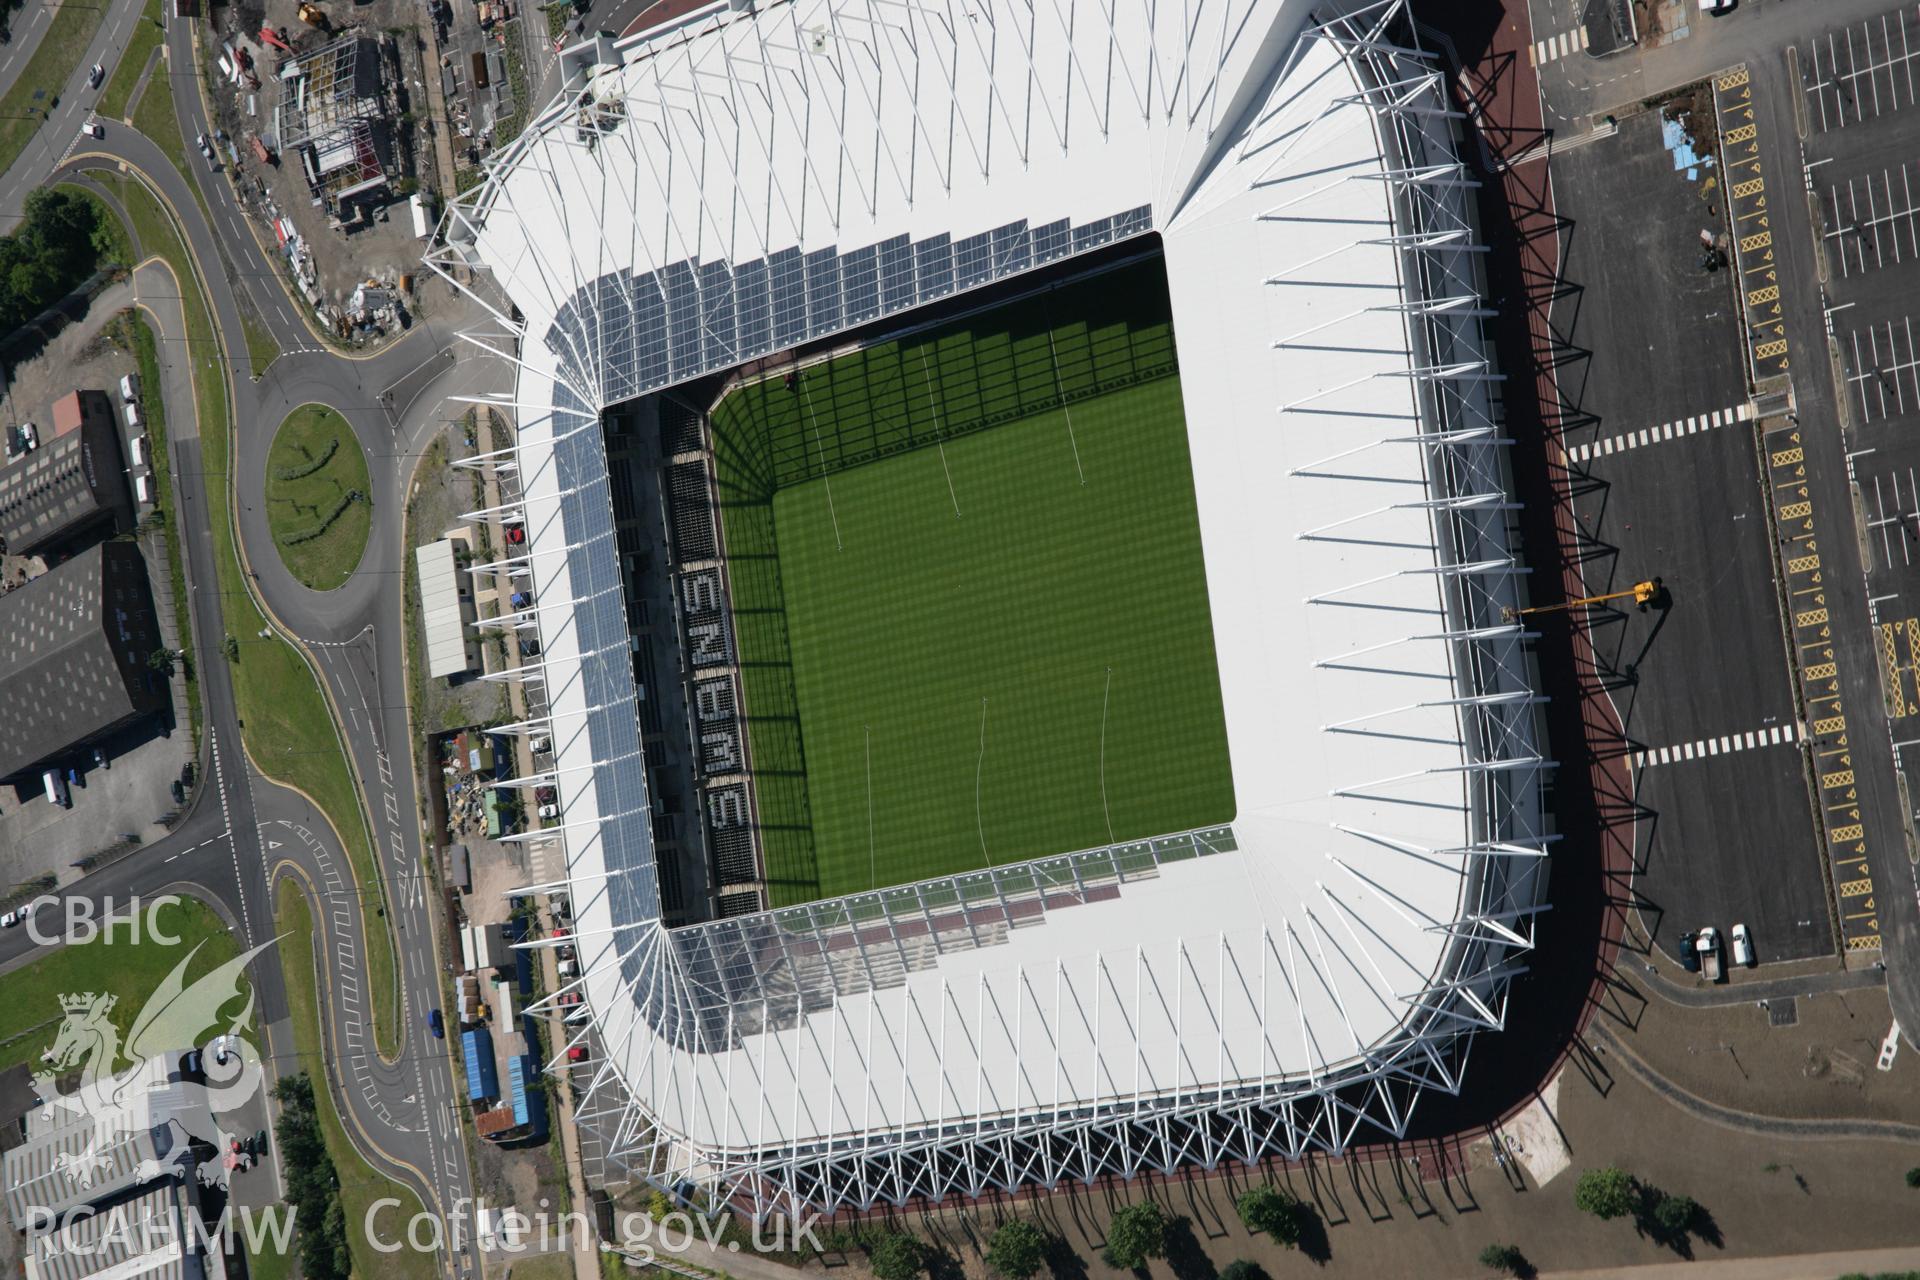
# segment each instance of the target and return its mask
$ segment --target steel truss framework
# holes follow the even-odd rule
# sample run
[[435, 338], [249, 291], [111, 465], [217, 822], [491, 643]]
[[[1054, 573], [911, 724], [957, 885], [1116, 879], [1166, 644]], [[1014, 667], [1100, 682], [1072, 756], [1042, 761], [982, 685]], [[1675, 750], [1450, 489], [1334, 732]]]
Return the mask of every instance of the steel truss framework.
[[[1430, 530], [1430, 565], [1398, 573], [1432, 575], [1440, 608], [1403, 637], [1323, 658], [1324, 669], [1391, 667], [1399, 651], [1443, 652], [1452, 690], [1409, 682], [1410, 702], [1324, 725], [1325, 734], [1394, 740], [1405, 713], [1444, 714], [1458, 730], [1459, 763], [1419, 773], [1453, 775], [1467, 811], [1467, 839], [1444, 849], [1352, 826], [1343, 835], [1415, 861], [1456, 861], [1460, 893], [1451, 918], [1435, 918], [1347, 859], [1326, 855], [1342, 887], [1443, 939], [1440, 962], [1416, 990], [1399, 990], [1325, 885], [1329, 923], [1178, 942], [1178, 967], [1258, 975], [1263, 1044], [1286, 1030], [1264, 1025], [1266, 982], [1304, 980], [1326, 938], [1348, 945], [1402, 1012], [1391, 1033], [1366, 1042], [1342, 1006], [1352, 1052], [1321, 1052], [1306, 1070], [1280, 1070], [1278, 1058], [1223, 1064], [1212, 1078], [1142, 1084], [1136, 1051], [1133, 1086], [1114, 1080], [1079, 1102], [1063, 1097], [1057, 1049], [1052, 1106], [946, 1108], [931, 1122], [841, 1126], [808, 1141], [698, 1142], [660, 1121], [663, 1098], [705, 1090], [723, 1108], [759, 1078], [704, 1083], [692, 1062], [777, 1033], [800, 1045], [813, 1023], [876, 991], [902, 991], [909, 1016], [947, 1028], [947, 986], [931, 1000], [907, 981], [942, 956], [1002, 944], [1014, 924], [1159, 878], [1174, 864], [1234, 848], [1232, 828], [1192, 832], [675, 931], [660, 926], [643, 783], [596, 791], [594, 809], [527, 838], [565, 851], [566, 870], [523, 891], [565, 890], [614, 904], [601, 923], [563, 940], [604, 956], [535, 1009], [615, 975], [634, 1017], [599, 1008], [564, 1047], [592, 1046], [576, 1121], [604, 1180], [695, 1181], [755, 1211], [853, 1208], [1342, 1149], [1373, 1137], [1404, 1137], [1423, 1091], [1459, 1092], [1474, 1035], [1505, 1027], [1507, 986], [1531, 948], [1551, 844], [1539, 802], [1545, 770], [1525, 628], [1512, 620], [1525, 576], [1507, 536], [1511, 502], [1467, 176], [1440, 67], [1419, 42], [1402, 0], [1353, 0], [1307, 20], [1289, 60], [1331, 48], [1352, 84], [1303, 127], [1288, 121], [1285, 66], [1231, 117], [1209, 100], [1233, 179], [1256, 193], [1259, 223], [1322, 222], [1302, 184], [1374, 183], [1385, 188], [1389, 225], [1353, 228], [1354, 243], [1391, 251], [1399, 286], [1385, 302], [1376, 283], [1344, 285], [1310, 258], [1271, 273], [1265, 286], [1351, 297], [1349, 316], [1392, 314], [1407, 344], [1403, 368], [1368, 376], [1403, 380], [1412, 390], [1415, 420], [1343, 413], [1335, 386], [1277, 406], [1280, 428], [1321, 429], [1321, 415], [1371, 417], [1374, 431], [1292, 471], [1299, 482], [1369, 480], [1371, 459], [1418, 454], [1422, 492], [1379, 465], [1379, 506], [1297, 534], [1305, 542], [1352, 541], [1412, 513]], [[529, 493], [544, 474], [559, 518], [510, 569], [534, 574], [542, 547], [567, 555], [567, 591], [495, 622], [513, 628], [571, 628], [579, 657], [540, 664], [551, 712], [516, 729], [579, 733], [587, 747], [526, 783], [641, 774], [619, 587], [601, 565], [613, 546], [599, 414], [619, 401], [776, 346], [841, 330], [887, 310], [883, 285], [852, 307], [854, 272], [841, 256], [798, 279], [832, 283], [832, 307], [784, 298], [753, 271], [618, 267], [590, 242], [572, 254], [573, 280], [550, 277], [552, 329], [528, 333], [496, 305], [496, 318], [555, 357], [538, 365], [494, 336], [470, 338], [523, 367], [530, 400], [500, 405], [549, 424], [551, 438], [513, 458]], [[479, 231], [512, 203], [503, 175], [535, 160], [529, 133], [478, 191], [449, 211], [448, 242], [428, 263], [462, 287]], [[1358, 111], [1368, 120], [1378, 157], [1344, 172], [1283, 173], [1285, 153], [1327, 120]], [[647, 104], [630, 98], [621, 111], [574, 88], [536, 125], [590, 156]], [[973, 284], [1037, 265], [1040, 230], [1022, 227], [971, 268]], [[1275, 352], [1315, 351], [1343, 321], [1329, 318], [1272, 337]], [[1307, 599], [1307, 609], [1376, 608], [1369, 579]], [[1176, 1034], [1224, 1017], [1225, 996], [1198, 1011], [1169, 1011]], [[1334, 796], [1391, 797], [1408, 774], [1337, 789]], [[1027, 990], [1075, 983], [1059, 965], [1018, 975]], [[1150, 209], [1107, 220], [1107, 236], [1145, 231]], [[1090, 985], [1115, 984], [1128, 961], [1099, 956]], [[1030, 114], [1022, 159], [1045, 160]], [[894, 293], [902, 311], [937, 291]], [[972, 157], [985, 168], [981, 137], [964, 128]], [[955, 257], [933, 279], [957, 288]], [[857, 180], [840, 198], [875, 199]]]

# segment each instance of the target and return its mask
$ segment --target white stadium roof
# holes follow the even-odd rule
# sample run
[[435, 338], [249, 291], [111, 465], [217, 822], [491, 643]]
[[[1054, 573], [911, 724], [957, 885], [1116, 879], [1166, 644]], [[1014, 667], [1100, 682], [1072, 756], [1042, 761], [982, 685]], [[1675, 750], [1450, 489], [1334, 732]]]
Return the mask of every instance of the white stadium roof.
[[[1468, 200], [1443, 83], [1398, 4], [1228, 0], [1131, 7], [1082, 0], [783, 0], [749, 13], [710, 9], [645, 39], [587, 44], [562, 56], [568, 89], [446, 221], [437, 269], [485, 268], [513, 303], [512, 340], [473, 335], [519, 363], [517, 468], [537, 605], [498, 624], [538, 629], [564, 824], [539, 840], [564, 852], [595, 1055], [583, 1117], [609, 1166], [832, 1207], [1348, 1144], [1362, 1121], [1402, 1134], [1420, 1088], [1458, 1089], [1466, 1035], [1497, 1025], [1545, 883], [1538, 736], [1522, 629], [1507, 611], [1521, 602]], [[681, 930], [662, 927], [598, 412], [622, 401], [1150, 230], [1161, 237], [1173, 310], [1237, 807], [1231, 826]]]

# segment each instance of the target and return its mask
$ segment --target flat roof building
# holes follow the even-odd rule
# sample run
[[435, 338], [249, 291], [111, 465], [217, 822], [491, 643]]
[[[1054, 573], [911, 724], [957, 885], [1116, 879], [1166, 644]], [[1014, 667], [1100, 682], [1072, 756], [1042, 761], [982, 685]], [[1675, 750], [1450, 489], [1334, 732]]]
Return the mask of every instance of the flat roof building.
[[7, 552], [27, 556], [113, 521], [129, 509], [114, 409], [104, 392], [76, 391], [54, 403], [52, 436], [39, 448], [0, 471], [0, 537]]
[[467, 584], [457, 564], [452, 539], [444, 539], [415, 548], [421, 601], [421, 611], [426, 640], [428, 673], [433, 679], [464, 674], [471, 666], [464, 613], [467, 596]]
[[165, 686], [148, 667], [149, 656], [162, 645], [145, 566], [138, 548], [127, 542], [108, 542], [87, 550], [0, 599], [0, 632], [9, 640], [0, 650], [0, 702], [5, 704], [11, 729], [0, 743], [0, 778], [18, 776], [65, 751], [100, 738], [169, 704]]

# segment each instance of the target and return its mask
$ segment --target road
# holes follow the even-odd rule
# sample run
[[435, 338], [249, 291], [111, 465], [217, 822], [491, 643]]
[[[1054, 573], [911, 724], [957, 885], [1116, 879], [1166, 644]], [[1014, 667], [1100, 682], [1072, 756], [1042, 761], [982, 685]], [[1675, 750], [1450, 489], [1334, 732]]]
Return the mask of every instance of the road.
[[[1877, 935], [1894, 1013], [1911, 1044], [1920, 1042], [1920, 904], [1891, 742], [1886, 728], [1865, 571], [1849, 527], [1854, 506], [1853, 467], [1828, 353], [1815, 228], [1801, 193], [1805, 156], [1794, 111], [1803, 90], [1788, 60], [1789, 47], [1817, 33], [1891, 12], [1889, 0], [1827, 0], [1816, 9], [1772, 0], [1750, 0], [1720, 19], [1693, 14], [1691, 35], [1658, 47], [1595, 58], [1576, 53], [1548, 58], [1538, 68], [1543, 112], [1557, 147], [1582, 146], [1604, 136], [1606, 114], [1626, 115], [1662, 93], [1744, 67], [1740, 102], [1751, 101], [1757, 133], [1750, 152], [1727, 150], [1729, 185], [1764, 172], [1773, 193], [1769, 267], [1777, 276], [1780, 326], [1793, 353], [1787, 373], [1756, 360], [1757, 394], [1790, 389], [1795, 418], [1768, 423], [1767, 448], [1804, 448], [1804, 461], [1794, 459], [1790, 493], [1775, 475], [1772, 493], [1787, 597], [1802, 617], [1810, 579], [1794, 565], [1807, 565], [1797, 500], [1808, 502], [1824, 539], [1825, 573], [1811, 579], [1834, 626], [1795, 638], [1795, 653], [1816, 776], [1845, 779], [1839, 800], [1822, 787], [1822, 834], [1829, 843], [1842, 920], [1864, 942]], [[1536, 48], [1575, 27], [1575, 7], [1563, 0], [1528, 0]], [[1844, 896], [1861, 884], [1871, 884], [1864, 901]], [[1743, 155], [1751, 155], [1751, 169], [1733, 167]], [[1750, 264], [1735, 262], [1744, 279]]]

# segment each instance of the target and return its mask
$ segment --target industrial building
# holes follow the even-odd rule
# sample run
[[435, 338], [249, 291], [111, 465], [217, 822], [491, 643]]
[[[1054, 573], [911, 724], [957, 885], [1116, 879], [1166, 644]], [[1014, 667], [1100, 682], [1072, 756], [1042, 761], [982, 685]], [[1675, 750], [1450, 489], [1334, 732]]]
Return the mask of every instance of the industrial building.
[[53, 433], [41, 446], [0, 470], [0, 539], [6, 553], [31, 556], [64, 546], [80, 536], [124, 522], [129, 514], [128, 491], [114, 406], [105, 393], [95, 390], [77, 390], [55, 402], [52, 415]]
[[421, 601], [421, 616], [425, 634], [428, 675], [432, 678], [450, 678], [469, 672], [473, 663], [467, 622], [471, 613], [471, 592], [468, 576], [459, 568], [452, 539], [442, 539], [414, 548]]
[[17, 777], [65, 753], [97, 740], [170, 705], [164, 679], [149, 667], [150, 656], [163, 645], [143, 557], [133, 543], [114, 540], [89, 549], [0, 598], [0, 633], [8, 638], [0, 653], [0, 703], [6, 706], [9, 730], [0, 746], [0, 778]]
[[[1403, 1140], [1423, 1095], [1459, 1093], [1476, 1036], [1505, 1029], [1508, 983], [1522, 969], [1546, 890], [1545, 759], [1505, 468], [1470, 192], [1444, 72], [1402, 0], [1224, 0], [1079, 11], [979, 0], [956, 25], [874, 0], [798, 0], [706, 14], [654, 36], [592, 40], [561, 53], [561, 96], [448, 214], [430, 264], [458, 287], [489, 273], [471, 292], [513, 336], [516, 495], [501, 513], [524, 524], [528, 604], [479, 625], [539, 640], [541, 704], [520, 727], [553, 745], [525, 785], [557, 788], [560, 822], [508, 838], [533, 843], [538, 893], [565, 887], [575, 928], [532, 944], [578, 947], [579, 969], [533, 1007], [589, 1010], [548, 1066], [572, 1074], [590, 1177], [701, 1188], [755, 1212], [876, 1208]], [[1165, 258], [1235, 803], [1230, 824], [1033, 857], [792, 907], [671, 927], [663, 904], [660, 795], [641, 746], [631, 604], [621, 596], [605, 423], [645, 398], [761, 360], [820, 350], [1043, 272], [1056, 280], [1118, 245]]]

